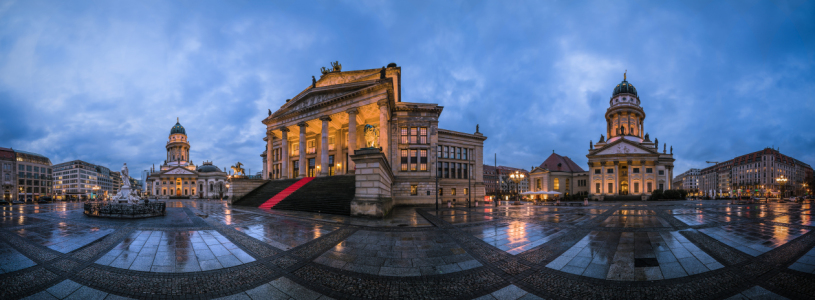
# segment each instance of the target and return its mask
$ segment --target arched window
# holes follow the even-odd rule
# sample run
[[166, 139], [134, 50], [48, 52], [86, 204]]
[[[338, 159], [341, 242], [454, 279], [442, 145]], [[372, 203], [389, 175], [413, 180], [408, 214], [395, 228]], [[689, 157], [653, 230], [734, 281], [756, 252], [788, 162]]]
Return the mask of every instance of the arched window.
[[554, 185], [553, 183], [554, 190], [559, 190], [559, 178], [554, 178]]
[[214, 191], [214, 187], [212, 182], [210, 182], [210, 190], [211, 192]]

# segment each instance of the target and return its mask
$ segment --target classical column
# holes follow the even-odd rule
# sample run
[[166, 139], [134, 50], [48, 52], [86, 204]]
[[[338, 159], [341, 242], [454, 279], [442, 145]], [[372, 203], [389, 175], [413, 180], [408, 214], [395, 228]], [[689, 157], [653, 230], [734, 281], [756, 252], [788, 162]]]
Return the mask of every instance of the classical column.
[[606, 139], [607, 139], [611, 138], [612, 124], [612, 122], [611, 121], [607, 121], [607, 132]]
[[[357, 136], [356, 138], [357, 126], [356, 117], [358, 113], [358, 108], [351, 108], [346, 111], [349, 117], [348, 124], [348, 134], [347, 139], [348, 155], [354, 155], [354, 151], [357, 150]], [[355, 169], [355, 165], [353, 161], [349, 159], [346, 166], [349, 174], [353, 174]]]
[[335, 170], [335, 174], [344, 174], [342, 167], [345, 155], [343, 140], [341, 139], [342, 135], [342, 130], [343, 129], [339, 128], [335, 130], [335, 157], [333, 166]]
[[282, 133], [281, 136], [281, 151], [282, 149], [281, 158], [281, 175], [280, 179], [285, 179], [289, 178], [288, 171], [289, 157], [289, 153], [288, 134], [289, 130], [287, 127], [283, 127], [280, 129]]
[[631, 135], [631, 120], [632, 116], [631, 112], [627, 112], [627, 129], [626, 127], [627, 132], [625, 132], [629, 135]]
[[620, 131], [621, 121], [621, 113], [618, 112], [616, 115], [617, 115], [616, 119], [617, 123], [616, 125], [615, 136], [618, 136], [618, 132]]
[[383, 153], [389, 159], [391, 155], [389, 155], [388, 150], [388, 137], [389, 130], [388, 121], [389, 111], [388, 104], [387, 100], [379, 100], [378, 103], [380, 111], [379, 118], [380, 129], [379, 138], [379, 143]]
[[272, 154], [273, 148], [273, 140], [275, 137], [271, 130], [267, 130], [267, 141], [266, 162], [265, 175], [262, 177], [268, 180], [272, 179], [270, 175], [272, 169], [273, 163], [273, 158]]
[[619, 172], [619, 162], [615, 161], [614, 164], [615, 173], [614, 184], [614, 190], [615, 190], [617, 195], [619, 195], [619, 184], [620, 186], [619, 179], [620, 179]]
[[601, 160], [600, 165], [601, 173], [600, 171], [601, 177], [601, 188], [600, 190], [601, 194], [605, 195], [607, 192], [607, 188], [605, 180], [606, 176], [605, 166], [605, 162]]
[[301, 122], [297, 124], [300, 128], [299, 139], [299, 173], [298, 178], [302, 178], [306, 176], [307, 172], [306, 151], [306, 131], [308, 126], [306, 122]]
[[328, 176], [329, 172], [329, 162], [328, 135], [328, 131], [329, 123], [332, 119], [328, 116], [321, 116], [319, 119], [322, 121], [321, 126], [321, 153], [320, 157], [321, 159], [319, 176]]
[[640, 121], [641, 123], [640, 122], [641, 132], [641, 136], [643, 139], [645, 134], [644, 129], [644, 118]]

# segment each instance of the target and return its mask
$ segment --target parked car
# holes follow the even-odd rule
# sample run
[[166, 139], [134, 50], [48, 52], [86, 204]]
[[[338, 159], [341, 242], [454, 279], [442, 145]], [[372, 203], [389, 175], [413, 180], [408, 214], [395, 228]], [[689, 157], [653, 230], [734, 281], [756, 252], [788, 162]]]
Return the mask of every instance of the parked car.
[[9, 205], [12, 203], [8, 203], [10, 202], [4, 200], [0, 200], [0, 205]]
[[13, 201], [12, 204], [25, 204], [25, 202], [17, 200], [15, 201]]

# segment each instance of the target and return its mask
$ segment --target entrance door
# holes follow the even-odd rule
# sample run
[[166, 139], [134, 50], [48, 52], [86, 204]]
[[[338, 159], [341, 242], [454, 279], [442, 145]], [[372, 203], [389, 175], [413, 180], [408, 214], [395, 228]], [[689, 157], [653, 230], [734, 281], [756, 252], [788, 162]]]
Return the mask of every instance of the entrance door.
[[307, 173], [307, 177], [315, 177], [316, 158], [311, 158], [309, 159], [308, 160]]
[[182, 189], [178, 188], [176, 190], [176, 196], [181, 196], [181, 190]]
[[628, 195], [628, 187], [629, 187], [627, 182], [623, 182], [620, 187], [620, 195]]

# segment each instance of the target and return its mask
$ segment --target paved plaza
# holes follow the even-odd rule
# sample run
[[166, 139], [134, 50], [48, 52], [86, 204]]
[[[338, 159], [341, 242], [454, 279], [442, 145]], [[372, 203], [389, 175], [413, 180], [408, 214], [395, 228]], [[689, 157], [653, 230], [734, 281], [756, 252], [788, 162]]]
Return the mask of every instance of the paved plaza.
[[168, 201], [168, 216], [138, 220], [117, 220], [85, 217], [80, 203], [0, 206], [0, 299], [84, 299], [168, 298], [279, 299], [766, 299], [815, 299], [815, 227], [812, 204], [779, 204], [729, 205], [722, 201], [645, 202], [594, 202], [589, 207], [539, 206], [531, 205], [443, 209], [437, 211], [434, 207], [397, 208], [389, 219], [380, 220], [236, 207], [216, 201]]

